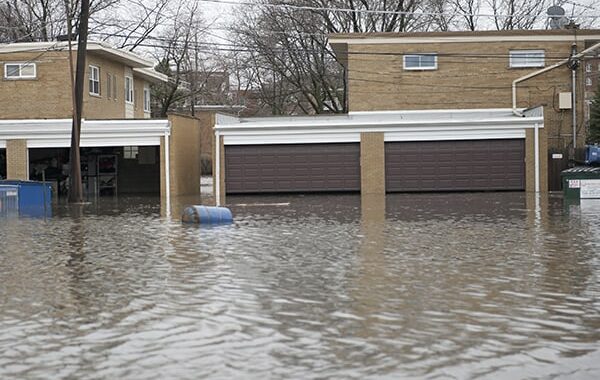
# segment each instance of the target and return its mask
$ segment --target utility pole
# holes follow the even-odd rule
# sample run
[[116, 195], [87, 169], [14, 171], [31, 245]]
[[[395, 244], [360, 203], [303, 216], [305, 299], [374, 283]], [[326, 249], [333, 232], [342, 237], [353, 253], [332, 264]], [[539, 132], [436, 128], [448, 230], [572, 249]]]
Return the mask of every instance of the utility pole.
[[577, 108], [576, 99], [577, 101], [576, 92], [576, 73], [580, 63], [579, 59], [576, 57], [577, 53], [577, 44], [573, 43], [571, 47], [571, 55], [569, 59], [568, 66], [572, 70], [571, 99], [572, 112], [573, 146], [573, 158], [575, 158], [575, 151], [577, 143], [577, 115], [576, 106]]
[[81, 6], [79, 24], [77, 59], [76, 69], [75, 88], [74, 92], [75, 96], [74, 105], [75, 106], [72, 127], [70, 155], [70, 182], [69, 203], [83, 203], [83, 194], [80, 155], [80, 144], [81, 126], [83, 106], [83, 98], [85, 75], [89, 11], [89, 0], [81, 0]]

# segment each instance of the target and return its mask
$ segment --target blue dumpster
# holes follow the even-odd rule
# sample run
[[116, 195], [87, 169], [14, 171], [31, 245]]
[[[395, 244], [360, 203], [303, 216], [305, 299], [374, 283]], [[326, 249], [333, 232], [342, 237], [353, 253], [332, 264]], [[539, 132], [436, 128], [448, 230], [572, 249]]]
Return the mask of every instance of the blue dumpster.
[[17, 215], [19, 207], [18, 202], [18, 186], [0, 185], [0, 217], [4, 216]]
[[6, 185], [16, 187], [18, 190], [18, 205], [19, 215], [37, 217], [51, 216], [51, 211], [52, 189], [50, 184], [42, 182], [32, 181], [2, 180], [4, 181], [0, 181], [0, 186]]
[[587, 145], [585, 151], [586, 155], [585, 159], [585, 163], [589, 165], [592, 164], [600, 165], [600, 146], [598, 145]]

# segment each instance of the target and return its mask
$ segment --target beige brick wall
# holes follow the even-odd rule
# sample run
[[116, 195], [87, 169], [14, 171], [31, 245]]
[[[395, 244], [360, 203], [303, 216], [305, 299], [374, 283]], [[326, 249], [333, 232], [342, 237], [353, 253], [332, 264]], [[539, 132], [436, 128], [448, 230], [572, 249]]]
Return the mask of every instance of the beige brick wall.
[[180, 115], [169, 115], [169, 120], [171, 124], [170, 151], [170, 161], [171, 193], [173, 196], [180, 195], [195, 195], [200, 194], [200, 178], [201, 174], [200, 161], [200, 125], [198, 120], [194, 118]]
[[360, 150], [361, 178], [361, 194], [385, 194], [385, 156], [384, 133], [377, 132], [375, 133], [361, 133]]
[[143, 93], [145, 81], [141, 79], [134, 76], [134, 119], [144, 119], [143, 98]]
[[7, 179], [18, 180], [29, 180], [29, 158], [27, 144], [27, 140], [7, 140], [6, 143]]
[[[349, 46], [349, 111], [433, 109], [512, 108], [511, 81], [539, 69], [535, 68], [516, 69], [510, 68], [508, 54], [510, 49], [538, 49], [544, 47], [547, 67], [560, 59], [568, 57], [571, 49], [571, 41], [560, 42], [506, 42], [484, 43], [456, 43], [353, 45]], [[571, 112], [558, 110], [558, 93], [571, 91], [571, 71], [563, 66], [518, 85], [518, 107], [545, 106], [546, 124], [549, 146], [563, 148], [570, 143], [571, 129]], [[403, 53], [438, 53], [438, 69], [430, 71], [404, 71], [403, 66]], [[581, 68], [579, 72], [578, 98], [583, 100], [582, 73]], [[583, 115], [583, 101], [578, 104], [579, 117]], [[473, 57], [464, 57], [465, 52]], [[583, 135], [578, 142], [583, 144]], [[584, 48], [582, 43], [579, 50]]]
[[[70, 118], [72, 114], [71, 84], [69, 74], [68, 52], [31, 52], [7, 54], [0, 55], [0, 105], [0, 119], [8, 119]], [[89, 119], [125, 119], [125, 96], [124, 92], [126, 65], [92, 53], [88, 53], [84, 86], [84, 100], [83, 117]], [[30, 80], [10, 80], [4, 79], [4, 63], [35, 61], [37, 70], [37, 78]], [[146, 82], [142, 79], [134, 77], [134, 89], [135, 93], [134, 118], [144, 118], [143, 103], [143, 89]], [[100, 68], [100, 95], [96, 96], [89, 93], [89, 64]], [[112, 86], [116, 86], [116, 97], [108, 93], [108, 73], [114, 78]], [[73, 53], [74, 61], [77, 53]]]
[[[125, 67], [124, 65], [93, 54], [88, 54], [86, 69], [86, 80], [84, 86], [84, 104], [83, 113], [85, 118], [90, 119], [123, 119], [125, 115], [124, 84], [124, 73]], [[100, 71], [100, 96], [91, 95], [89, 92], [89, 84], [87, 79], [89, 75], [89, 68], [90, 64], [99, 67]], [[111, 74], [116, 80], [116, 98], [111, 94], [108, 93], [107, 74]]]
[[[0, 54], [0, 105], [0, 119], [7, 119], [67, 118], [72, 116], [72, 104], [70, 88], [68, 55], [64, 52], [47, 52], [42, 55], [38, 52], [23, 52], [25, 53]], [[11, 62], [32, 62], [36, 64], [37, 74], [37, 79], [12, 80], [4, 79], [4, 64]]]

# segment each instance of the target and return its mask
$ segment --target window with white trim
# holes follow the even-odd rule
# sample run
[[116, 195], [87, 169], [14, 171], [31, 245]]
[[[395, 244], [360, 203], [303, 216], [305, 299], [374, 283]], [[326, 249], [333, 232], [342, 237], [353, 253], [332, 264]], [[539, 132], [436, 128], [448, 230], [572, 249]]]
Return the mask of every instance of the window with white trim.
[[545, 54], [544, 50], [511, 50], [509, 53], [509, 66], [512, 68], [545, 67]]
[[585, 71], [588, 73], [591, 73], [592, 71], [592, 65], [591, 63], [587, 63], [585, 67]]
[[586, 79], [586, 86], [588, 87], [592, 87], [593, 83], [592, 80], [593, 79], [589, 77], [587, 78]]
[[89, 65], [89, 93], [92, 95], [100, 95], [100, 71], [99, 67], [91, 65]]
[[148, 88], [144, 88], [143, 93], [143, 99], [144, 111], [146, 112], [150, 112], [151, 108], [150, 99], [150, 91]]
[[425, 54], [407, 54], [403, 56], [403, 64], [404, 70], [437, 70], [437, 53], [427, 53]]
[[126, 75], [125, 80], [125, 101], [128, 103], [133, 103], [134, 101], [134, 97], [133, 78], [131, 77], [127, 77]]
[[123, 158], [126, 159], [137, 159], [139, 153], [139, 149], [138, 146], [124, 146], [123, 149]]
[[35, 79], [37, 75], [36, 68], [36, 64], [28, 62], [27, 63], [15, 62], [5, 63], [4, 68], [4, 79]]

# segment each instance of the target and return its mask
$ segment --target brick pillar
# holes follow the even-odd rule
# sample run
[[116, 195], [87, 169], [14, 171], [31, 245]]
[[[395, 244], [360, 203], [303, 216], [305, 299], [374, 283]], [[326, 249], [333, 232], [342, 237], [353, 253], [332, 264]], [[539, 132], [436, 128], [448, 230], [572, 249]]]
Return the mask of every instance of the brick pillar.
[[372, 132], [368, 133], [361, 133], [360, 149], [361, 175], [361, 194], [385, 194], [385, 156], [384, 133], [380, 132]]
[[225, 178], [226, 174], [225, 169], [225, 149], [224, 140], [222, 135], [219, 140], [220, 152], [220, 166], [218, 169], [216, 166], [216, 148], [213, 143], [213, 150], [212, 154], [213, 158], [212, 162], [213, 172], [213, 190], [216, 202], [217, 190], [217, 185], [216, 181], [217, 175], [217, 169], [220, 174], [220, 195], [221, 205], [226, 205], [226, 197]]
[[[168, 117], [171, 124], [171, 132], [169, 140], [170, 182], [170, 186], [171, 196], [194, 195], [200, 195], [201, 159], [201, 127], [199, 119], [185, 115], [170, 114]], [[166, 197], [166, 163], [165, 138], [161, 137], [160, 155], [161, 195], [162, 199]]]
[[29, 180], [29, 157], [27, 145], [27, 140], [7, 140], [6, 143], [7, 178], [7, 179], [18, 180]]
[[[535, 152], [534, 129], [526, 129], [525, 150], [525, 172], [526, 176], [525, 180], [527, 192], [535, 192]], [[547, 133], [545, 128], [539, 128], [539, 153], [540, 175], [540, 192], [544, 193], [548, 192], [548, 146]]]

